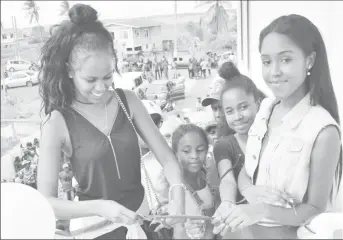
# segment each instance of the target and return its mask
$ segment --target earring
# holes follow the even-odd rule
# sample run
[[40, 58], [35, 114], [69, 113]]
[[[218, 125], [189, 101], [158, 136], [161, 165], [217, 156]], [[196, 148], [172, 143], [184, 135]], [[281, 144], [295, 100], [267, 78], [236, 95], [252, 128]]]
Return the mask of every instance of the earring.
[[313, 66], [309, 66], [307, 70], [307, 75], [308, 77], [311, 73], [310, 71], [312, 67]]

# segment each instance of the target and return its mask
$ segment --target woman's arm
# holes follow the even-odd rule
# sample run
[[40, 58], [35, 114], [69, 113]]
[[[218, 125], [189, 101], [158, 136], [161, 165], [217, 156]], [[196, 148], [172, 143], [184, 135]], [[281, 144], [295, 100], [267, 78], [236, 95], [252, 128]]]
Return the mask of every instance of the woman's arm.
[[57, 197], [59, 173], [61, 158], [61, 152], [64, 140], [63, 132], [66, 128], [63, 117], [58, 111], [52, 113], [50, 119], [46, 121], [41, 130], [40, 149], [40, 159], [38, 163], [37, 178], [37, 185], [38, 189], [43, 195], [47, 197], [53, 208], [57, 219], [64, 220], [68, 220], [74, 218], [96, 215], [97, 201], [92, 201], [76, 202], [58, 199]]
[[230, 160], [228, 159], [222, 159], [218, 164], [218, 169], [219, 175], [221, 179], [219, 188], [220, 192], [221, 201], [224, 202], [224, 201], [228, 201], [232, 203], [236, 203], [237, 190], [237, 183], [233, 173], [233, 171], [229, 172], [222, 178], [222, 177], [228, 170], [232, 168], [232, 164]]
[[[175, 156], [173, 152], [158, 129], [153, 122], [151, 118], [143, 104], [136, 96], [133, 92], [129, 91], [124, 91], [127, 98], [135, 125], [140, 136], [144, 140], [155, 155], [157, 159], [163, 167], [165, 176], [171, 186], [181, 184], [183, 181], [181, 169]], [[184, 212], [184, 190], [180, 187], [173, 187], [172, 191], [172, 199], [177, 199], [178, 210]]]
[[329, 126], [321, 131], [318, 136], [315, 143], [311, 154], [310, 167], [310, 174], [307, 192], [308, 197], [308, 201], [296, 207], [297, 216], [295, 215], [292, 209], [287, 209], [269, 206], [266, 206], [267, 212], [267, 218], [271, 219], [284, 224], [298, 226], [305, 222], [310, 218], [325, 211], [330, 195], [335, 174], [336, 167], [339, 160], [340, 150], [340, 138], [338, 130], [335, 126]]
[[234, 176], [232, 166], [232, 156], [231, 152], [233, 152], [232, 146], [228, 142], [227, 138], [223, 138], [216, 142], [213, 149], [213, 153], [214, 159], [216, 163], [220, 179], [220, 183], [219, 188], [221, 200], [222, 202], [227, 201], [234, 203], [236, 202], [237, 190], [237, 182]]

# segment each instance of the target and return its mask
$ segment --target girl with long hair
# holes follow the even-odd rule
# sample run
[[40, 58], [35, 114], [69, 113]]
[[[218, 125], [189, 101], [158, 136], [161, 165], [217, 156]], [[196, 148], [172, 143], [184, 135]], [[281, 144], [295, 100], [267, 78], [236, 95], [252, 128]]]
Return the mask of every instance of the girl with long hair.
[[[127, 232], [127, 226], [137, 222], [138, 214], [143, 215], [147, 213], [144, 189], [141, 183], [141, 171], [140, 164], [141, 158], [137, 134], [146, 142], [164, 168], [166, 177], [171, 185], [177, 185], [171, 194], [175, 204], [174, 210], [182, 215], [184, 206], [184, 190], [179, 186], [182, 182], [182, 174], [174, 154], [155, 125], [141, 102], [133, 92], [120, 89], [109, 90], [113, 80], [113, 75], [118, 73], [117, 63], [118, 59], [113, 44], [112, 36], [98, 19], [97, 12], [90, 5], [76, 4], [69, 10], [69, 19], [52, 28], [52, 35], [42, 48], [42, 68], [40, 74], [40, 93], [43, 99], [43, 107], [46, 117], [41, 129], [40, 161], [38, 167], [38, 190], [46, 196], [50, 202], [58, 219], [65, 220], [98, 216], [108, 221], [107, 229], [91, 236], [102, 238], [115, 238], [124, 239]], [[57, 199], [57, 191], [59, 167], [61, 151], [69, 158], [80, 189], [78, 194], [79, 202]]]
[[[240, 230], [242, 238], [285, 238], [292, 239], [297, 238], [296, 232], [297, 228], [313, 217], [325, 211], [333, 192], [334, 178], [339, 183], [342, 175], [341, 136], [337, 103], [331, 80], [326, 50], [323, 39], [317, 27], [305, 17], [294, 14], [280, 17], [261, 31], [259, 48], [261, 55], [263, 77], [266, 83], [273, 93], [275, 97], [265, 99], [261, 105], [254, 122], [249, 131], [245, 157], [245, 165], [240, 174], [238, 183], [241, 194], [248, 200], [247, 204], [233, 206], [219, 231], [227, 229], [233, 231]], [[281, 191], [287, 195], [288, 202], [287, 206], [274, 206], [262, 200], [271, 197], [275, 191]]]

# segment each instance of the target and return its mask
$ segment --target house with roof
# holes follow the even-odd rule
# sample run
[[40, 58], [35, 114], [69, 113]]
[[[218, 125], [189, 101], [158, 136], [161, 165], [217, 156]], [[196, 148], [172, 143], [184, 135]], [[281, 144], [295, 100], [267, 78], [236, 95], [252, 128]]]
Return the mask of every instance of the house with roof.
[[151, 20], [139, 19], [141, 20], [131, 19], [123, 20], [108, 21], [104, 23], [105, 26], [112, 35], [116, 47], [118, 51], [126, 55], [135, 54], [141, 51], [145, 52], [158, 51], [162, 50], [162, 27], [160, 23]]

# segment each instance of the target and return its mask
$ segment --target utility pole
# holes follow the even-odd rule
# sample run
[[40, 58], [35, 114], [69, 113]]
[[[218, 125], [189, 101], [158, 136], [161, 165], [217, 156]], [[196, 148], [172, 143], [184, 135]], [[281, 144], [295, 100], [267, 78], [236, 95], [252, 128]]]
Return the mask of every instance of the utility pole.
[[15, 44], [16, 60], [19, 60], [19, 49], [17, 37], [18, 37], [18, 31], [16, 21], [16, 17], [14, 16], [12, 16], [12, 25], [15, 30]]
[[[175, 17], [174, 26], [174, 57], [177, 62], [177, 42], [178, 38], [177, 23], [177, 0], [175, 0], [174, 5], [174, 13]], [[175, 63], [175, 71], [177, 77], [177, 67]]]
[[175, 16], [174, 25], [174, 57], [177, 57], [177, 38], [178, 40], [177, 31], [177, 0], [175, 0], [174, 3], [174, 18]]

